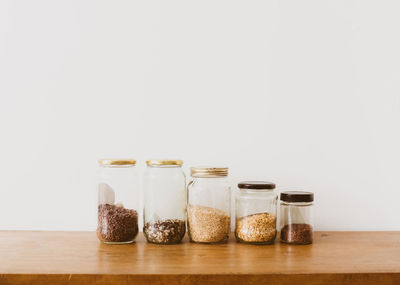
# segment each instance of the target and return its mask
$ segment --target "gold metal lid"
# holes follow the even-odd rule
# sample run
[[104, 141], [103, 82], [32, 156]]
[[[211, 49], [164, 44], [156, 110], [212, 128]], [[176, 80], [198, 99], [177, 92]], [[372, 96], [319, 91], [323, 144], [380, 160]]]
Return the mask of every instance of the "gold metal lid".
[[127, 165], [125, 166], [132, 165], [136, 165], [136, 160], [132, 159], [99, 159], [98, 161], [99, 165], [106, 166], [110, 166]]
[[147, 160], [146, 163], [148, 165], [154, 166], [171, 165], [175, 165], [179, 166], [183, 164], [183, 161], [181, 160]]
[[191, 176], [196, 177], [219, 177], [228, 176], [228, 167], [191, 167]]

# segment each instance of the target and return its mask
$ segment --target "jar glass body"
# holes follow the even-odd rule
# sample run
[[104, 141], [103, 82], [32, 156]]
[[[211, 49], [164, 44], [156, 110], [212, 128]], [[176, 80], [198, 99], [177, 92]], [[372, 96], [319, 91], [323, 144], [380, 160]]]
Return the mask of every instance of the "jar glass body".
[[134, 241], [138, 232], [138, 211], [140, 203], [140, 196], [138, 180], [134, 165], [108, 165], [106, 166], [100, 166], [98, 173], [98, 224], [96, 233], [99, 239], [105, 243], [115, 244], [122, 243], [130, 243]]
[[231, 195], [229, 183], [227, 177], [194, 177], [188, 187], [188, 232], [190, 241], [201, 243], [225, 243], [228, 241], [230, 230]]
[[271, 189], [239, 189], [235, 198], [235, 210], [236, 214], [235, 231], [235, 236], [238, 242], [257, 244], [269, 244], [274, 243], [276, 236], [277, 205], [278, 197], [276, 193]]
[[281, 201], [280, 206], [280, 238], [281, 242], [292, 244], [308, 244], [312, 243], [313, 239], [313, 229], [314, 225], [313, 214], [313, 202], [287, 202]]
[[148, 242], [163, 244], [172, 244], [181, 242], [186, 232], [186, 215], [187, 197], [185, 176], [180, 165], [160, 165], [158, 166], [148, 165], [145, 172], [143, 180], [144, 206], [144, 225], [143, 232]]

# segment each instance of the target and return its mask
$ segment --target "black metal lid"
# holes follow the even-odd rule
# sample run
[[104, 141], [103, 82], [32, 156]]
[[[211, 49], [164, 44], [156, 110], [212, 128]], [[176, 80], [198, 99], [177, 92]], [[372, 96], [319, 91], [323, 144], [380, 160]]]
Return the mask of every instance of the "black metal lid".
[[285, 191], [287, 192], [282, 192], [280, 195], [280, 200], [286, 202], [313, 202], [314, 200], [314, 193], [310, 192], [300, 191]]
[[243, 189], [275, 189], [276, 185], [275, 184], [271, 182], [261, 181], [244, 181], [239, 183], [238, 184], [238, 188]]

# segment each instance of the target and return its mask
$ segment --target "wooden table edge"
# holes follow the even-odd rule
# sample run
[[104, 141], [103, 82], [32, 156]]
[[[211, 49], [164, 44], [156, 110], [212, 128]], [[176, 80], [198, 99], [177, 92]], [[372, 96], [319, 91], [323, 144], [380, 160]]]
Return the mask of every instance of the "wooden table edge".
[[396, 272], [383, 272], [353, 273], [312, 273], [308, 274], [286, 273], [244, 274], [233, 273], [225, 274], [126, 274], [13, 274], [0, 274], [0, 284], [4, 285], [13, 284], [52, 284], [56, 285], [61, 284], [97, 284], [190, 284], [274, 284], [278, 285], [295, 284], [333, 284], [356, 285], [361, 284], [365, 285], [374, 284], [400, 284], [400, 273]]

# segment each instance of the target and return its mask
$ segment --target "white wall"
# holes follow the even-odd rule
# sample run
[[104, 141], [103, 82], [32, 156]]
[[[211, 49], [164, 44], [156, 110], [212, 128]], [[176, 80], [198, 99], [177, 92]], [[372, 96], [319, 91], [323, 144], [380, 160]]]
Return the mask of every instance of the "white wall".
[[0, 170], [1, 186], [0, 229], [93, 230], [96, 224], [95, 174], [99, 157], [135, 157], [139, 162], [139, 171], [143, 171], [145, 159], [161, 157], [182, 158], [186, 165], [213, 164], [230, 166], [232, 183], [245, 179], [261, 179], [274, 181], [280, 190], [308, 190], [316, 193], [316, 227], [321, 230], [399, 230], [400, 171], [400, 1], [307, 0], [303, 1], [230, 0], [174, 1], [10, 1], [0, 1]]

